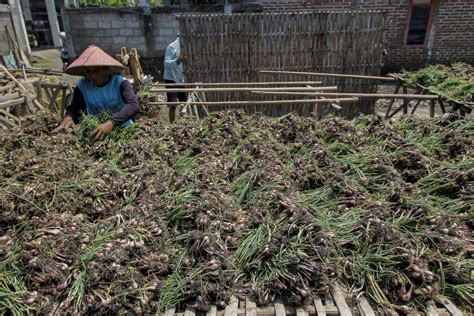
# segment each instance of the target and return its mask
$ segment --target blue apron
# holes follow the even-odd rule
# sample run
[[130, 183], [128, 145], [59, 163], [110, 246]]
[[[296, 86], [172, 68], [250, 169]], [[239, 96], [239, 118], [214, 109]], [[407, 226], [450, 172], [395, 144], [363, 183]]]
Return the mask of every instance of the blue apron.
[[[116, 113], [123, 109], [125, 103], [121, 96], [120, 89], [121, 84], [126, 78], [116, 75], [112, 75], [109, 81], [105, 86], [99, 87], [95, 86], [89, 78], [83, 78], [78, 81], [77, 86], [83, 94], [86, 105], [87, 113], [88, 115], [97, 116], [104, 112], [109, 112]], [[120, 127], [127, 127], [134, 123], [130, 118], [129, 120], [120, 125]]]

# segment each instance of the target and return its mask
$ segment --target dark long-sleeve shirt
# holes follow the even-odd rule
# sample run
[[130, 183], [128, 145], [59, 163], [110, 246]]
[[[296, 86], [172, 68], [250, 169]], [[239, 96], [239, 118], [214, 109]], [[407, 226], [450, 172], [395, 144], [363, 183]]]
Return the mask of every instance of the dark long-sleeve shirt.
[[[120, 85], [120, 94], [125, 104], [123, 108], [119, 112], [115, 113], [111, 118], [115, 123], [115, 125], [120, 125], [125, 122], [132, 118], [137, 114], [139, 110], [139, 106], [138, 101], [129, 81], [127, 80], [123, 80]], [[81, 117], [82, 113], [87, 113], [85, 100], [84, 96], [80, 90], [76, 87], [74, 91], [72, 101], [67, 108], [66, 115], [72, 117], [75, 122], [77, 123]]]

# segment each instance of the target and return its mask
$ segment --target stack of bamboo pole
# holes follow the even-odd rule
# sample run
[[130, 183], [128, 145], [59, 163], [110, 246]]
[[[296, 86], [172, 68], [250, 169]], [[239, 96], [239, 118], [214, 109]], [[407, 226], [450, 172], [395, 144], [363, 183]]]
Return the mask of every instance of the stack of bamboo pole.
[[63, 115], [73, 90], [72, 86], [59, 80], [56, 76], [62, 76], [64, 73], [43, 69], [14, 69], [10, 70], [0, 64], [0, 128], [12, 128], [20, 124], [22, 116], [34, 113], [39, 110], [47, 109], [56, 114]]
[[[295, 110], [299, 109], [318, 117], [329, 113], [328, 108], [333, 110], [330, 112], [340, 113], [349, 104], [353, 105], [360, 99], [393, 99], [416, 100], [428, 100], [433, 102], [439, 98], [435, 95], [409, 94], [387, 94], [352, 92], [337, 92], [338, 86], [319, 86], [322, 81], [286, 81], [282, 82], [254, 82], [192, 83], [170, 84], [155, 83], [150, 91], [158, 93], [173, 92], [190, 93], [186, 106], [206, 106], [206, 112], [210, 106], [211, 110], [241, 106], [253, 114], [257, 105], [261, 107], [290, 106]], [[328, 77], [336, 77], [340, 76], [345, 78], [384, 81], [393, 81], [393, 78], [387, 77], [323, 73], [309, 73], [313, 75]], [[205, 93], [230, 93], [237, 96], [235, 100], [215, 101], [206, 101]], [[288, 96], [284, 99], [260, 100], [248, 100], [248, 95], [255, 95]], [[150, 102], [149, 105], [179, 105], [183, 102]], [[294, 99], [295, 95], [300, 98]], [[196, 99], [197, 94], [200, 98]]]
[[37, 97], [29, 88], [37, 82], [37, 79], [30, 80], [24, 79], [18, 79], [2, 65], [0, 65], [0, 80], [2, 83], [0, 87], [0, 124], [7, 128], [11, 128], [17, 126], [20, 121], [19, 117], [32, 113], [36, 110], [43, 109], [43, 106], [38, 102]]

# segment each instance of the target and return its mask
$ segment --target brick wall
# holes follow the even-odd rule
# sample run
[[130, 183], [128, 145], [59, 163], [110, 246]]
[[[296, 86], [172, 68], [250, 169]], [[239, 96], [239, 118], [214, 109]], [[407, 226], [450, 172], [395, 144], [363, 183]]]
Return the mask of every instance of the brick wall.
[[445, 0], [440, 3], [439, 10], [435, 27], [435, 34], [431, 58], [431, 61], [435, 63], [448, 63], [452, 61], [463, 61], [474, 64], [474, 0]]
[[4, 4], [0, 4], [0, 55], [8, 55], [9, 53], [9, 47], [6, 35], [5, 28], [5, 24], [8, 28], [11, 35], [14, 31], [11, 19], [9, 6]]
[[384, 40], [388, 53], [384, 60], [384, 71], [398, 70], [402, 68], [418, 68], [430, 63], [450, 63], [456, 61], [460, 61], [474, 64], [474, 0], [439, 0], [438, 9], [435, 13], [432, 26], [433, 38], [431, 51], [427, 48], [405, 46], [405, 34], [408, 17], [408, 0], [295, 0], [291, 1], [277, 0], [261, 0], [260, 2], [263, 6], [265, 12], [292, 10], [365, 9], [374, 10], [383, 10], [387, 12], [386, 30]]

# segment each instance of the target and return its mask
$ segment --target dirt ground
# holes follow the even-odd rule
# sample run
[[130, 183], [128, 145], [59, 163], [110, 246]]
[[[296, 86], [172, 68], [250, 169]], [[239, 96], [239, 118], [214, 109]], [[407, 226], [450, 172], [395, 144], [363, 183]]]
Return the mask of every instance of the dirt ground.
[[[34, 51], [32, 54], [33, 67], [44, 68], [61, 71], [62, 69], [62, 63], [60, 57], [60, 53], [59, 49], [49, 49], [43, 50]], [[389, 99], [381, 99], [376, 102], [376, 114], [384, 116], [385, 112], [390, 101]], [[418, 116], [425, 117], [429, 116], [429, 101], [422, 101], [415, 112]], [[157, 116], [166, 123], [169, 123], [168, 116], [168, 109], [163, 106], [160, 111], [153, 114], [153, 116]], [[380, 85], [378, 89], [378, 93], [394, 93], [395, 86], [390, 84], [385, 85]], [[73, 84], [77, 81], [78, 77], [65, 74], [60, 79], [72, 84]], [[395, 100], [393, 108], [395, 108], [402, 104], [404, 100]], [[440, 115], [441, 111], [438, 105], [435, 109], [435, 114]], [[395, 119], [399, 117], [404, 113], [400, 112], [394, 116]], [[409, 111], [411, 111], [414, 102], [409, 103]], [[165, 96], [163, 95], [157, 97], [160, 100], [164, 100]], [[415, 93], [415, 91], [409, 91], [409, 93]], [[176, 116], [180, 116], [179, 112]]]

